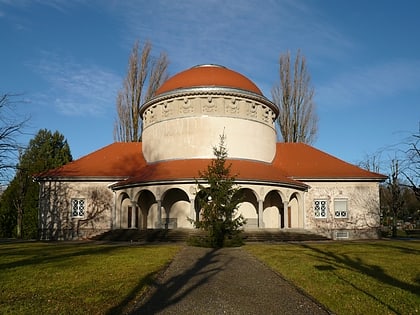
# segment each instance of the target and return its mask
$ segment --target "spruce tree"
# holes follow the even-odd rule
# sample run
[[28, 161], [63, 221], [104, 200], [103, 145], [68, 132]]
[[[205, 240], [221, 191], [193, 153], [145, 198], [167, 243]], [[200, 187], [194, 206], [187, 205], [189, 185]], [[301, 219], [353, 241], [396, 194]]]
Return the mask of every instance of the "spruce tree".
[[199, 199], [201, 208], [200, 217], [199, 221], [194, 221], [196, 227], [204, 230], [208, 232], [208, 245], [215, 248], [219, 248], [228, 245], [232, 239], [240, 240], [240, 228], [245, 224], [245, 220], [242, 215], [238, 215], [238, 206], [241, 201], [239, 186], [235, 184], [235, 176], [231, 174], [231, 165], [226, 165], [228, 153], [225, 143], [225, 135], [220, 135], [220, 144], [212, 149], [215, 157], [208, 166], [207, 169], [199, 173], [200, 178], [204, 181], [204, 184], [199, 183], [198, 187], [202, 197]]

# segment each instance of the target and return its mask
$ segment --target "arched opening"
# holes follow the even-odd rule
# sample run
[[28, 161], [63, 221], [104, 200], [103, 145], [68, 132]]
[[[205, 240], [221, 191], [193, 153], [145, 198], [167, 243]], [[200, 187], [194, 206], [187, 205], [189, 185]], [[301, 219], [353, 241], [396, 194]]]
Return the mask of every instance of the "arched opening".
[[140, 208], [139, 213], [140, 211], [140, 217], [139, 228], [144, 229], [150, 228], [154, 228], [158, 219], [157, 207], [157, 203], [156, 199], [154, 195], [151, 191], [147, 190], [142, 190], [138, 195], [137, 199], [137, 203]]
[[296, 193], [295, 193], [291, 195], [291, 196], [288, 203], [288, 215], [289, 227], [292, 228], [296, 228], [300, 227], [300, 220], [301, 222], [299, 207], [298, 197]]
[[270, 228], [275, 229], [284, 228], [285, 224], [284, 219], [284, 207], [282, 199], [280, 195], [277, 191], [270, 191], [266, 196], [263, 205], [263, 223], [265, 228]]
[[208, 201], [208, 193], [204, 190], [200, 190], [196, 195], [195, 199], [194, 200], [194, 210], [195, 218], [192, 218], [196, 221], [200, 221], [201, 219], [201, 212], [203, 203]]
[[248, 188], [240, 189], [239, 194], [241, 194], [242, 202], [238, 205], [239, 213], [246, 219], [246, 223], [244, 228], [258, 228], [258, 202], [254, 191]]
[[117, 219], [117, 226], [124, 229], [127, 228], [136, 228], [138, 225], [138, 214], [137, 207], [133, 205], [127, 193], [122, 193], [119, 197], [119, 211], [116, 212], [120, 215], [118, 215], [116, 219]]
[[182, 190], [177, 188], [173, 188], [165, 192], [162, 199], [162, 205], [164, 209], [162, 212], [162, 221], [163, 227], [167, 229], [180, 228], [191, 228], [191, 224], [189, 220], [191, 204], [188, 195]]

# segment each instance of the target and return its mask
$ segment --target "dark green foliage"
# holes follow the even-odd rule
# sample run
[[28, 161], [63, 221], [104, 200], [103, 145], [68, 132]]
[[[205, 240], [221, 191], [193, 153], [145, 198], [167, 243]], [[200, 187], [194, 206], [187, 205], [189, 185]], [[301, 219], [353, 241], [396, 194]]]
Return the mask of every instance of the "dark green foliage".
[[231, 176], [231, 165], [226, 166], [227, 150], [225, 144], [225, 135], [220, 136], [220, 143], [218, 147], [214, 147], [213, 150], [215, 157], [205, 171], [199, 173], [200, 178], [204, 180], [206, 184], [197, 184], [200, 192], [198, 195], [200, 208], [200, 220], [194, 222], [196, 227], [207, 231], [208, 235], [202, 242], [209, 247], [219, 248], [224, 246], [233, 245], [240, 245], [241, 241], [240, 234], [241, 228], [245, 223], [243, 216], [237, 214], [237, 208], [241, 200], [238, 186], [235, 183], [235, 176]]
[[63, 135], [56, 131], [53, 133], [45, 129], [41, 129], [37, 134], [29, 143], [28, 147], [20, 156], [15, 176], [1, 197], [0, 206], [0, 237], [37, 238], [38, 218], [38, 208], [39, 188], [38, 183], [33, 182], [32, 177], [35, 174], [64, 165], [72, 160], [69, 146]]

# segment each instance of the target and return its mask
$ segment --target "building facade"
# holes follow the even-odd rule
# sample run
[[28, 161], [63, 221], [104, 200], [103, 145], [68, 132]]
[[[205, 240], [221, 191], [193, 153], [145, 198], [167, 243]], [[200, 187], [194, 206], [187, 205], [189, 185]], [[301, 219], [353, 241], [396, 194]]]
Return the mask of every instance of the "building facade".
[[86, 238], [115, 229], [194, 228], [189, 218], [199, 220], [199, 213], [197, 183], [199, 172], [205, 170], [213, 157], [213, 147], [217, 146], [221, 135], [225, 135], [228, 154], [228, 162], [244, 197], [238, 211], [248, 220], [245, 229], [303, 229], [337, 239], [377, 238], [379, 225], [379, 183], [385, 180], [385, 176], [364, 170], [302, 143], [278, 143], [275, 124], [279, 109], [267, 99], [253, 82], [241, 74], [221, 66], [213, 65], [201, 65], [181, 72], [167, 80], [157, 91], [153, 99], [143, 105], [140, 114], [143, 121], [142, 143], [114, 143], [62, 167], [36, 176], [36, 180], [40, 183], [40, 207], [39, 216], [40, 238], [45, 239], [77, 239]]

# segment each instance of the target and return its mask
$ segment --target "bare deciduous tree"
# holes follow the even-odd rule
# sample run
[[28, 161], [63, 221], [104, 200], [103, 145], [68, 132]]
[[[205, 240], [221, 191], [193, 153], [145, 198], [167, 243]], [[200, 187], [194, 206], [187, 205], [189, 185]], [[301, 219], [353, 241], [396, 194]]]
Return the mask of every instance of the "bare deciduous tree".
[[272, 89], [272, 95], [273, 101], [279, 108], [279, 112], [278, 121], [282, 137], [284, 142], [300, 142], [309, 144], [313, 143], [316, 137], [318, 129], [318, 118], [313, 98], [314, 94], [314, 89], [310, 84], [310, 76], [307, 71], [306, 58], [300, 54], [300, 50], [298, 50], [296, 58], [292, 68], [290, 52], [286, 54], [280, 55], [279, 64], [280, 85], [275, 85]]
[[419, 183], [420, 179], [420, 130], [419, 133], [413, 135], [411, 140], [409, 144], [409, 147], [406, 153], [406, 159], [407, 165], [406, 169], [402, 173], [406, 179], [409, 183], [408, 187], [409, 186], [415, 194], [416, 198], [420, 201], [420, 187]]
[[17, 140], [17, 136], [23, 132], [23, 129], [28, 120], [28, 118], [19, 117], [16, 113], [12, 99], [18, 95], [4, 94], [0, 96], [0, 182], [4, 182], [8, 180], [5, 177], [7, 170], [15, 168], [17, 161], [17, 156], [21, 147]]
[[390, 176], [388, 182], [386, 186], [387, 194], [384, 194], [385, 203], [388, 209], [389, 213], [392, 217], [392, 236], [395, 237], [397, 236], [397, 220], [403, 208], [405, 202], [402, 191], [402, 186], [400, 182], [399, 175], [400, 177], [399, 160], [392, 160], [391, 170], [392, 174]]
[[137, 40], [134, 45], [129, 59], [128, 72], [123, 84], [122, 88], [118, 93], [116, 105], [117, 113], [117, 117], [114, 128], [114, 141], [135, 142], [141, 140], [142, 126], [139, 114], [141, 106], [151, 98], [159, 87], [167, 78], [167, 69], [169, 62], [166, 54], [162, 52], [158, 58], [153, 58], [151, 55], [152, 46], [150, 42], [146, 42], [141, 49], [140, 55], [139, 52], [139, 43]]

